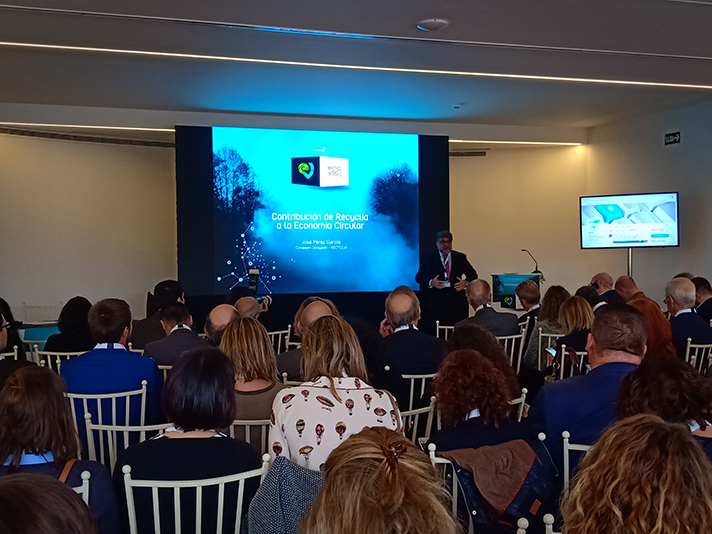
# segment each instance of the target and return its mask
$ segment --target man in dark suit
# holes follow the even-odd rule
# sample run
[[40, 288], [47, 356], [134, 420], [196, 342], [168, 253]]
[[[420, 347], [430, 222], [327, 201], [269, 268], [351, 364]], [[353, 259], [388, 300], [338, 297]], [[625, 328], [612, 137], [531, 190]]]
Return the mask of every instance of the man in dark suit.
[[[36, 364], [28, 361], [24, 356], [17, 360], [11, 354], [6, 356], [0, 356], [0, 390], [3, 387], [7, 379], [18, 369]], [[9, 353], [7, 345], [8, 339], [8, 330], [9, 324], [1, 313], [0, 315], [0, 353]]]
[[692, 281], [696, 289], [696, 312], [709, 324], [712, 319], [712, 287], [707, 279], [702, 277], [694, 277]]
[[596, 316], [586, 346], [592, 370], [587, 374], [558, 381], [542, 388], [530, 409], [528, 422], [536, 432], [542, 431], [547, 435], [546, 444], [557, 467], [561, 470], [563, 463], [563, 451], [562, 432], [567, 430], [571, 435], [571, 443], [591, 445], [596, 441], [604, 430], [616, 420], [616, 403], [620, 381], [640, 363], [646, 351], [647, 330], [645, 316], [630, 305], [609, 305], [602, 308]]
[[687, 278], [679, 277], [668, 282], [665, 289], [666, 296], [665, 301], [670, 317], [670, 324], [672, 332], [673, 343], [680, 358], [685, 358], [687, 339], [690, 338], [693, 344], [712, 344], [712, 327], [694, 310], [696, 290], [694, 283]]
[[[421, 313], [419, 300], [412, 290], [404, 286], [400, 286], [393, 291], [386, 300], [385, 313], [389, 325], [394, 331], [383, 339], [383, 364], [375, 374], [375, 382], [376, 386], [387, 390], [394, 395], [402, 411], [409, 409], [410, 391], [410, 381], [402, 378], [402, 374], [435, 374], [444, 356], [444, 341], [418, 330], [417, 326]], [[421, 398], [418, 391], [413, 407], [420, 407], [428, 404], [430, 396], [429, 387]]]
[[524, 347], [527, 347], [537, 319], [540, 311], [540, 292], [539, 285], [533, 280], [525, 280], [518, 285], [515, 292], [521, 303], [525, 311], [523, 315], [519, 317], [519, 325], [527, 324], [527, 330], [525, 334]]
[[421, 290], [426, 292], [426, 310], [430, 323], [438, 320], [444, 325], [450, 326], [467, 317], [468, 313], [467, 300], [464, 291], [469, 281], [477, 279], [477, 273], [467, 259], [465, 254], [452, 250], [452, 234], [448, 231], [441, 231], [436, 234], [436, 243], [438, 250], [427, 258], [420, 267], [416, 276], [416, 281], [421, 285]]
[[159, 283], [155, 286], [153, 294], [148, 293], [147, 304], [147, 318], [133, 321], [133, 325], [130, 340], [133, 349], [144, 349], [151, 342], [163, 339], [166, 335], [160, 320], [160, 311], [163, 307], [175, 302], [185, 303], [185, 297], [182, 286], [179, 281], [171, 280], [166, 280]]
[[183, 353], [198, 348], [203, 348], [208, 346], [207, 340], [202, 339], [191, 330], [192, 318], [185, 304], [179, 302], [175, 302], [162, 308], [160, 312], [160, 320], [167, 337], [150, 343], [145, 347], [144, 356], [150, 357], [159, 365], [174, 365]]
[[519, 334], [520, 331], [517, 314], [505, 312], [498, 312], [491, 306], [492, 300], [492, 292], [489, 283], [484, 280], [475, 280], [469, 284], [466, 291], [469, 304], [475, 311], [474, 316], [468, 318], [458, 322], [455, 326], [456, 328], [468, 325], [474, 325], [489, 331], [496, 336], [505, 336]]
[[622, 296], [618, 294], [614, 288], [614, 284], [612, 276], [608, 273], [602, 272], [595, 275], [591, 280], [591, 284], [597, 291], [600, 297], [601, 301], [599, 304], [624, 304], [625, 302]]

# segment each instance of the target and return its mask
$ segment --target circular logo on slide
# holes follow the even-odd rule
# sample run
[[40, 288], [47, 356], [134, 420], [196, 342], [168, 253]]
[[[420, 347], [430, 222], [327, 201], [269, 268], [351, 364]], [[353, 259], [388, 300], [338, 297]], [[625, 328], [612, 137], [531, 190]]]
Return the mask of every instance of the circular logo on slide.
[[299, 164], [298, 168], [298, 172], [303, 175], [306, 179], [310, 179], [313, 175], [314, 171], [314, 168], [312, 163], [304, 162]]

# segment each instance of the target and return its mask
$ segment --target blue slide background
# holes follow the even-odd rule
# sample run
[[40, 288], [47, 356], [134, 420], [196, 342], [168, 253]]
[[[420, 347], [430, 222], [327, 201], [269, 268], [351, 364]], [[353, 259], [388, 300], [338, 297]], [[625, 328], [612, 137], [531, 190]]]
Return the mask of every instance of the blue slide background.
[[[214, 199], [216, 221], [222, 228], [216, 238], [217, 281], [225, 290], [241, 282], [250, 267], [260, 268], [262, 284], [260, 290], [277, 293], [305, 293], [351, 291], [389, 291], [401, 284], [417, 289], [414, 277], [418, 264], [418, 135], [400, 134], [278, 130], [214, 127], [213, 131]], [[321, 187], [292, 184], [291, 158], [320, 156], [349, 159], [349, 186]], [[368, 214], [362, 229], [279, 229], [272, 213]], [[339, 245], [315, 244], [313, 240], [340, 241]]]

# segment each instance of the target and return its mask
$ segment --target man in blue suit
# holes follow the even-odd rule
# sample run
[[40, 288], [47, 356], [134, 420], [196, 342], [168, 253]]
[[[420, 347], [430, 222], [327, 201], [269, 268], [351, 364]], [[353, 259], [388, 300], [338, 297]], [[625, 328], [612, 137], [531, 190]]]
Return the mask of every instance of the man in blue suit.
[[607, 305], [596, 314], [586, 348], [592, 369], [588, 374], [558, 381], [542, 388], [530, 410], [529, 420], [537, 432], [541, 431], [546, 434], [546, 444], [550, 451], [555, 464], [562, 473], [563, 459], [562, 431], [569, 431], [572, 443], [592, 445], [609, 425], [616, 421], [616, 404], [620, 381], [640, 363], [645, 353], [647, 336], [645, 317], [639, 310], [627, 305]]
[[[125, 301], [117, 299], [105, 299], [92, 306], [87, 317], [91, 335], [98, 344], [92, 351], [66, 361], [61, 367], [61, 374], [67, 385], [69, 393], [90, 394], [99, 394], [123, 392], [141, 389], [143, 380], [147, 381], [146, 416], [146, 424], [153, 423], [162, 419], [160, 401], [162, 382], [162, 374], [154, 360], [145, 357], [138, 353], [130, 352], [124, 348], [131, 333], [132, 318], [129, 305]], [[83, 408], [81, 402], [75, 401], [81, 440], [85, 443], [84, 418]], [[137, 397], [131, 407], [131, 425], [139, 425], [140, 405]], [[122, 402], [117, 402], [118, 424], [123, 424], [125, 415]], [[107, 402], [103, 409], [104, 421], [110, 421], [111, 407]], [[98, 422], [97, 414], [93, 413], [92, 422]]]
[[665, 301], [670, 317], [670, 322], [672, 333], [673, 343], [680, 358], [685, 358], [688, 337], [693, 344], [712, 344], [712, 329], [707, 321], [702, 318], [694, 308], [696, 300], [696, 291], [695, 284], [687, 278], [679, 277], [668, 282], [665, 289], [666, 296]]

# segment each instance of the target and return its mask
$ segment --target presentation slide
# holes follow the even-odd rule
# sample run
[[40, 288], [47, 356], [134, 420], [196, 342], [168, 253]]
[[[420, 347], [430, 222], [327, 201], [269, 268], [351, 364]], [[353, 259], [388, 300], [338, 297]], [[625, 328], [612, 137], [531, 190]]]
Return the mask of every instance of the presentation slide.
[[580, 197], [581, 239], [581, 248], [609, 248], [664, 247], [679, 246], [678, 193], [656, 193], [646, 194], [593, 197]]
[[418, 135], [213, 127], [212, 131], [213, 145], [213, 189], [215, 228], [215, 281], [222, 292], [246, 281], [250, 269], [259, 269], [259, 293], [306, 293], [352, 291], [390, 291], [399, 284], [418, 289], [414, 277], [419, 261], [418, 162]]

